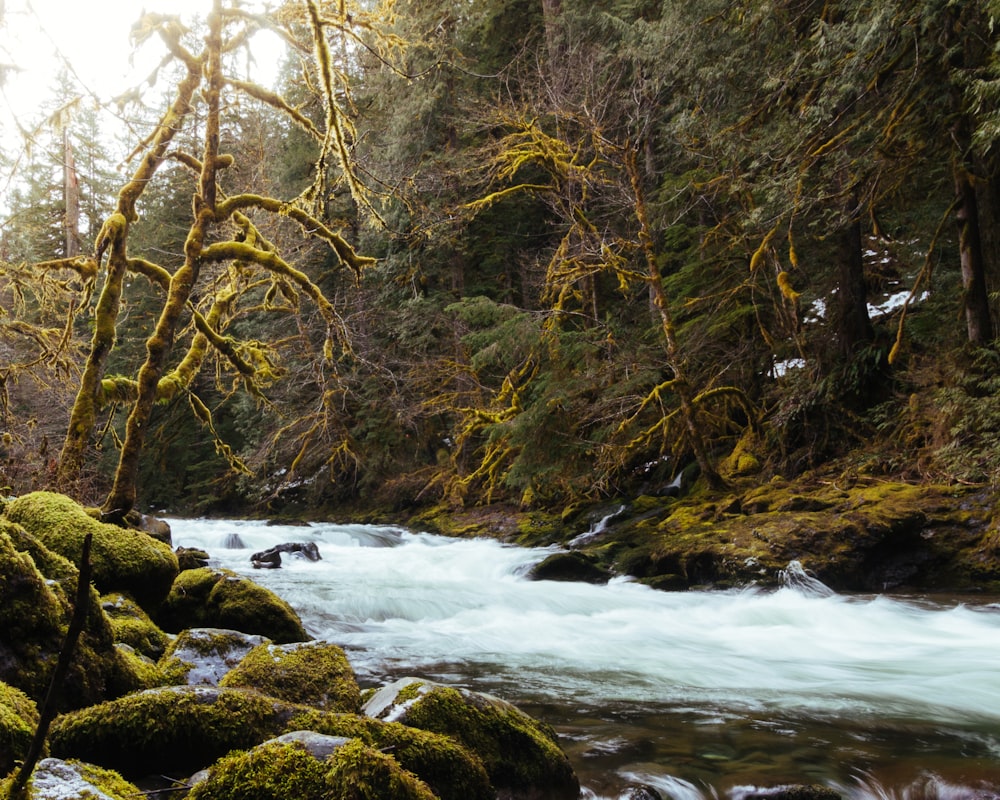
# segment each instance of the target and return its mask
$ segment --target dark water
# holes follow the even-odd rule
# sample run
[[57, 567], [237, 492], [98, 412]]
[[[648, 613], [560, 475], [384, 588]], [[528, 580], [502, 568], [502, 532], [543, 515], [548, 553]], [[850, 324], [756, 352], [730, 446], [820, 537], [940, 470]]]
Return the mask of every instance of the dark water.
[[[584, 797], [615, 798], [631, 783], [644, 783], [677, 800], [744, 796], [746, 788], [820, 782], [855, 798], [945, 799], [1000, 798], [1000, 606], [981, 598], [840, 597], [792, 567], [782, 591], [660, 593], [622, 580], [606, 586], [526, 581], [524, 571], [551, 551], [504, 546], [489, 540], [457, 541], [389, 528], [324, 525], [287, 529], [246, 522], [172, 521], [175, 544], [205, 547], [222, 565], [248, 573], [290, 601], [313, 634], [344, 646], [363, 685], [376, 685], [403, 675], [422, 676], [499, 695], [555, 726], [585, 788]], [[280, 571], [252, 571], [248, 554], [283, 541], [316, 541], [323, 558], [319, 563], [288, 561]]]

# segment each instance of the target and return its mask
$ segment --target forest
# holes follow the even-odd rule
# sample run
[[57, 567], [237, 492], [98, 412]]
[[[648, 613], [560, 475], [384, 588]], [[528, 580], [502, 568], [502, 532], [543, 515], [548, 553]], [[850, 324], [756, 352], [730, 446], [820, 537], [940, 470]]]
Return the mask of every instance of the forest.
[[[100, 507], [112, 521], [135, 509], [185, 514], [409, 513], [420, 507], [558, 509], [668, 492], [693, 477], [709, 488], [811, 474], [992, 487], [1000, 474], [1000, 353], [996, 342], [1000, 295], [1000, 65], [995, 3], [978, 0], [693, 0], [288, 0], [264, 15], [227, 1], [207, 0], [199, 20], [149, 14], [135, 20], [133, 43], [164, 55], [154, 81], [102, 104], [65, 70], [57, 100], [21, 125], [25, 145], [3, 152], [0, 255], [0, 485], [6, 495], [51, 488]], [[243, 76], [248, 51], [258, 31], [275, 31], [288, 46], [277, 86], [259, 86]]]

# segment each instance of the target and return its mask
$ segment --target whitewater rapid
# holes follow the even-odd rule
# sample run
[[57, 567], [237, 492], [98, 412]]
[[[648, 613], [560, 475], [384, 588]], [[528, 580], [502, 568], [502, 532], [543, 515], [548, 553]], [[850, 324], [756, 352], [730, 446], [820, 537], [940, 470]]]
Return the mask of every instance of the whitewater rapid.
[[[528, 570], [555, 549], [526, 549], [486, 539], [460, 540], [380, 526], [318, 524], [283, 527], [243, 521], [170, 520], [175, 545], [205, 548], [217, 564], [251, 576], [290, 602], [312, 635], [344, 646], [362, 683], [375, 684], [406, 674], [416, 674], [537, 703], [570, 703], [591, 708], [616, 705], [694, 715], [699, 719], [758, 719], [773, 715], [836, 726], [914, 726], [953, 730], [1000, 757], [1000, 607], [992, 603], [944, 603], [912, 598], [839, 596], [794, 571], [794, 589], [664, 593], [620, 578], [605, 585], [528, 580]], [[282, 542], [316, 542], [322, 558], [317, 563], [286, 557], [280, 570], [253, 570], [249, 555]]]

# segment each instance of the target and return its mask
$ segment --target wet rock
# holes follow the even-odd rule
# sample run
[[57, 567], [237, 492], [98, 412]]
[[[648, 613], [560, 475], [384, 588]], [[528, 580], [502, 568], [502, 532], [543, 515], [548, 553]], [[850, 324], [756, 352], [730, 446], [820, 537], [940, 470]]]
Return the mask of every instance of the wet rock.
[[558, 552], [547, 557], [541, 562], [533, 567], [528, 576], [533, 580], [573, 581], [597, 584], [607, 583], [612, 576], [611, 572], [599, 566], [595, 559], [578, 552]]
[[415, 678], [404, 678], [380, 689], [365, 703], [364, 712], [369, 716], [439, 733], [453, 738], [480, 757], [499, 796], [506, 798], [525, 798], [546, 797], [555, 800], [576, 800], [580, 791], [579, 783], [566, 756], [558, 746], [554, 731], [505, 701], [485, 694], [449, 687]]
[[178, 561], [180, 571], [203, 568], [208, 566], [210, 557], [206, 550], [198, 548], [177, 547], [175, 551]]
[[176, 633], [189, 628], [209, 627], [230, 629], [252, 634], [258, 634], [278, 643], [305, 641], [309, 639], [300, 619], [288, 603], [269, 590], [229, 570], [219, 568], [208, 567], [180, 572], [170, 592], [154, 619], [165, 631]]
[[172, 677], [175, 683], [184, 683], [188, 685], [215, 686], [255, 648], [264, 644], [267, 640], [262, 636], [242, 633], [238, 631], [213, 628], [186, 629], [172, 642], [158, 664], [164, 672]]
[[360, 709], [360, 690], [353, 670], [343, 650], [335, 644], [319, 641], [279, 645], [268, 643], [257, 646], [243, 657], [239, 664], [221, 680], [220, 685], [225, 686], [251, 688], [286, 701], [300, 703], [324, 710], [357, 713]]
[[280, 568], [282, 561], [281, 553], [292, 554], [313, 561], [322, 560], [317, 545], [313, 542], [294, 542], [280, 544], [263, 551], [255, 553], [251, 556], [251, 561], [254, 568]]
[[732, 800], [841, 800], [841, 794], [828, 787], [816, 784], [806, 785], [793, 784], [770, 787], [735, 787], [730, 793]]

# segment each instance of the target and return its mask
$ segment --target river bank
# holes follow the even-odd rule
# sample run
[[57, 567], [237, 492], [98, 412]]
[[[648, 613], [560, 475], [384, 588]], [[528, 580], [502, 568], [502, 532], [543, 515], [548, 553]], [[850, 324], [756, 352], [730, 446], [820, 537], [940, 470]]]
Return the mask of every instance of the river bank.
[[1000, 543], [993, 490], [983, 486], [925, 484], [838, 474], [811, 474], [792, 481], [775, 478], [764, 484], [749, 480], [734, 481], [722, 492], [697, 485], [683, 497], [641, 496], [558, 510], [525, 509], [509, 505], [459, 508], [440, 506], [405, 515], [390, 515], [389, 519], [415, 529], [462, 537], [486, 536], [525, 545], [561, 545], [572, 553], [553, 566], [551, 576], [595, 581], [615, 575], [629, 576], [658, 589], [677, 590], [699, 587], [777, 586], [781, 572], [791, 561], [799, 561], [807, 572], [837, 591], [866, 592], [897, 591], [977, 593], [1000, 593]]

